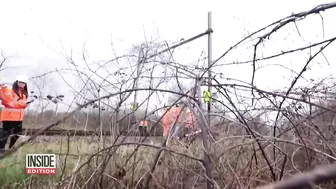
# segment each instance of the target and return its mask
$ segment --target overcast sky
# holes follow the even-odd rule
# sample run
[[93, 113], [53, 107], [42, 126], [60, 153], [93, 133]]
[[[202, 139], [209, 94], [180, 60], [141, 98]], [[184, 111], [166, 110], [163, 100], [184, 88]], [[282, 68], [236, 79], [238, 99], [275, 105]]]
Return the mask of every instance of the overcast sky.
[[[21, 67], [1, 72], [1, 78], [9, 82], [13, 81], [16, 75], [23, 73], [30, 77], [59, 68], [67, 67], [65, 54], [70, 54], [71, 50], [78, 64], [82, 64], [81, 55], [84, 42], [91, 60], [97, 61], [114, 59], [114, 52], [119, 56], [125, 54], [133, 46], [148, 40], [153, 36], [169, 43], [178, 41], [182, 38], [187, 39], [205, 31], [207, 27], [207, 12], [212, 10], [213, 20], [213, 59], [216, 59], [231, 46], [248, 34], [277, 20], [293, 13], [311, 9], [319, 4], [331, 2], [323, 0], [290, 1], [286, 0], [279, 1], [261, 0], [250, 1], [246, 0], [224, 1], [214, 0], [202, 1], [192, 0], [176, 1], [178, 0], [164, 1], [145, 0], [141, 1], [82, 1], [66, 0], [50, 1], [1, 1], [1, 12], [0, 48], [6, 56], [11, 56], [10, 65]], [[296, 48], [333, 37], [336, 32], [334, 21], [336, 10], [329, 10], [323, 13], [324, 30], [320, 15], [308, 17], [305, 21], [296, 22], [301, 35], [297, 32], [295, 25], [291, 24], [277, 33], [268, 41], [260, 47], [258, 56], [268, 56], [278, 52]], [[264, 61], [263, 65], [274, 64], [258, 71], [256, 78], [256, 84], [259, 88], [271, 90], [289, 86], [293, 78], [293, 74], [280, 66], [285, 66], [299, 72], [308, 58], [307, 51], [302, 52], [269, 61]], [[312, 70], [308, 71], [304, 76], [310, 78], [322, 78], [335, 73], [334, 64], [336, 47], [333, 43], [324, 53], [331, 65], [329, 65], [323, 56], [318, 57], [312, 66]], [[203, 38], [177, 49], [176, 61], [189, 63], [197, 61], [202, 51], [207, 52], [207, 37]], [[214, 68], [218, 72], [222, 72], [225, 76], [250, 82], [252, 71], [251, 64], [243, 66], [222, 66]], [[235, 61], [241, 61], [250, 60], [253, 55], [252, 42], [239, 48], [221, 60], [217, 64], [225, 64]], [[69, 90], [57, 73], [50, 77], [50, 84], [56, 86], [51, 88], [58, 93], [67, 95], [67, 104], [71, 101]], [[68, 75], [66, 77], [70, 85], [75, 85], [76, 81]], [[111, 40], [113, 44], [113, 52], [111, 46]], [[60, 108], [65, 111], [65, 106]]]

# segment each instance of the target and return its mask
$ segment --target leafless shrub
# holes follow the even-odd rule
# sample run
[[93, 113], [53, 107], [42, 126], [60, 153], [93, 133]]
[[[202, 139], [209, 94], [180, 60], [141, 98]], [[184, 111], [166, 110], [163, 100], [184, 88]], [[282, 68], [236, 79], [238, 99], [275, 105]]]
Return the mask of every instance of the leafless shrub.
[[[332, 164], [336, 158], [334, 153], [335, 115], [334, 78], [310, 81], [303, 75], [308, 71], [313, 60], [318, 56], [326, 57], [323, 53], [336, 39], [333, 37], [291, 49], [283, 49], [279, 52], [259, 58], [259, 45], [267, 44], [267, 40], [286, 26], [293, 23], [295, 28], [296, 23], [313, 14], [317, 14], [335, 7], [336, 3], [331, 3], [318, 6], [311, 10], [295, 14], [275, 22], [245, 37], [213, 62], [212, 85], [217, 95], [212, 100], [214, 110], [211, 114], [212, 125], [206, 124], [207, 113], [203, 108], [201, 88], [210, 85], [204, 76], [207, 70], [204, 65], [205, 57], [198, 58], [194, 64], [176, 61], [174, 52], [181, 46], [210, 33], [209, 30], [173, 46], [155, 39], [133, 47], [128, 54], [111, 60], [95, 62], [89, 60], [84, 47], [83, 54], [83, 63], [75, 62], [72, 57], [68, 57], [69, 71], [76, 75], [79, 84], [74, 87], [69, 84], [76, 97], [77, 108], [69, 113], [57, 113], [57, 119], [51, 117], [54, 112], [43, 111], [40, 117], [51, 121], [40, 132], [55, 127], [60, 124], [83, 130], [90, 129], [98, 131], [111, 130], [114, 136], [91, 136], [90, 141], [83, 140], [81, 145], [85, 145], [84, 152], [76, 154], [70, 151], [71, 142], [71, 136], [66, 137], [67, 152], [60, 155], [62, 175], [58, 178], [57, 183], [49, 181], [50, 187], [70, 188], [251, 188], [286, 179], [299, 172], [307, 171], [321, 164]], [[173, 140], [162, 138], [135, 137], [138, 123], [143, 119], [151, 120], [150, 133], [161, 133], [161, 121], [166, 106], [171, 106], [178, 102], [190, 106], [202, 131], [194, 140]], [[256, 87], [256, 71], [268, 65], [267, 61], [297, 53], [302, 51], [310, 53], [299, 72], [286, 68], [294, 75], [287, 89], [267, 90]], [[300, 188], [334, 179], [334, 164], [327, 168], [323, 168], [317, 172], [277, 185], [266, 186], [266, 188]], [[252, 80], [247, 82], [221, 75], [222, 67], [232, 65], [252, 65]], [[222, 61], [233, 51], [239, 49], [248, 39], [252, 43], [253, 55], [250, 60], [232, 62]], [[45, 183], [41, 184], [38, 179], [31, 177], [29, 182], [22, 183], [23, 187], [45, 188]], [[3, 158], [38, 137], [38, 133], [0, 157]], [[66, 171], [66, 164], [73, 156], [82, 158], [76, 161], [72, 160], [72, 169]], [[325, 188], [334, 188], [333, 182], [318, 186]], [[298, 80], [306, 80], [307, 86], [303, 87], [298, 85]], [[130, 104], [137, 104], [135, 111], [130, 109]]]

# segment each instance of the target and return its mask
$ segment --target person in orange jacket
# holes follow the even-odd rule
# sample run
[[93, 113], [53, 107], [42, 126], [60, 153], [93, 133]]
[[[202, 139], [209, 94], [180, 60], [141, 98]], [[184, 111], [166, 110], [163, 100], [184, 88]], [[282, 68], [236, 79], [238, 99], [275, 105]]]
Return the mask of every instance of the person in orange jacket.
[[168, 108], [165, 108], [165, 110], [164, 114], [166, 114], [162, 117], [163, 131], [163, 135], [164, 137], [168, 136], [168, 133], [169, 131], [171, 118], [170, 111]]
[[[178, 103], [175, 107], [173, 107], [169, 110], [166, 109], [166, 113], [163, 117], [162, 119], [163, 127], [163, 136], [166, 137], [170, 132], [174, 133], [172, 135], [173, 137], [177, 137], [183, 133], [186, 132], [190, 132], [187, 130], [191, 130], [195, 128], [195, 122], [194, 117], [192, 113], [188, 108], [184, 108], [183, 113], [181, 108]], [[175, 128], [174, 131], [169, 131], [173, 128]], [[180, 131], [181, 127], [183, 131]]]
[[4, 108], [1, 113], [0, 120], [2, 123], [2, 132], [0, 138], [0, 153], [5, 151], [5, 146], [10, 135], [12, 134], [15, 135], [11, 137], [10, 140], [9, 148], [12, 148], [16, 142], [19, 138], [18, 134], [22, 133], [22, 126], [24, 115], [25, 108], [28, 106], [27, 100], [28, 98], [28, 90], [27, 86], [28, 78], [24, 75], [19, 75], [16, 80], [11, 87], [4, 86], [2, 85], [0, 89], [0, 99]]
[[173, 129], [173, 128], [175, 129], [170, 131], [172, 131], [172, 137], [178, 137], [179, 131], [182, 126], [184, 118], [183, 112], [180, 110], [182, 110], [179, 104], [175, 104], [177, 105], [171, 109], [170, 116], [171, 114], [170, 126], [171, 128], [169, 129]]
[[146, 120], [141, 120], [139, 124], [139, 131], [141, 136], [146, 136], [149, 130], [148, 128], [149, 126], [148, 120], [144, 119]]
[[[166, 137], [171, 133], [177, 133], [177, 131], [179, 127], [178, 121], [175, 120], [177, 119], [179, 112], [179, 106], [177, 103], [174, 107], [168, 108], [164, 111], [166, 111], [165, 114], [162, 119], [163, 127], [163, 136]], [[174, 131], [170, 130], [173, 128], [174, 125]], [[179, 119], [180, 120], [181, 120], [180, 116]]]
[[191, 130], [196, 129], [195, 123], [195, 119], [192, 111], [188, 108], [187, 107], [186, 114], [186, 120], [185, 124], [186, 128], [191, 129]]

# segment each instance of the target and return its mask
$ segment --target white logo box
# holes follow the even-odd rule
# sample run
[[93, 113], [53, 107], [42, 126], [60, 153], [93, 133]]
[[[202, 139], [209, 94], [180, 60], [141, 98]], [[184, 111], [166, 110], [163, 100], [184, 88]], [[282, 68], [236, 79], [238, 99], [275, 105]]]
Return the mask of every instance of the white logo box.
[[56, 160], [57, 162], [56, 155], [54, 154], [27, 154], [26, 157], [26, 174], [41, 175], [55, 175], [56, 173]]

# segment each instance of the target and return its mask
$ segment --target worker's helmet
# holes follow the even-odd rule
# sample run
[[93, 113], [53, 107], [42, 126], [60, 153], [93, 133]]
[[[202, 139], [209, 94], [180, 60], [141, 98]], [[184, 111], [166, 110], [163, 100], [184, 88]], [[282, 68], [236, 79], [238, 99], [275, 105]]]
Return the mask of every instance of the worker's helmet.
[[23, 82], [21, 83], [26, 83], [27, 85], [28, 81], [28, 77], [25, 75], [18, 75], [16, 79], [16, 81]]

